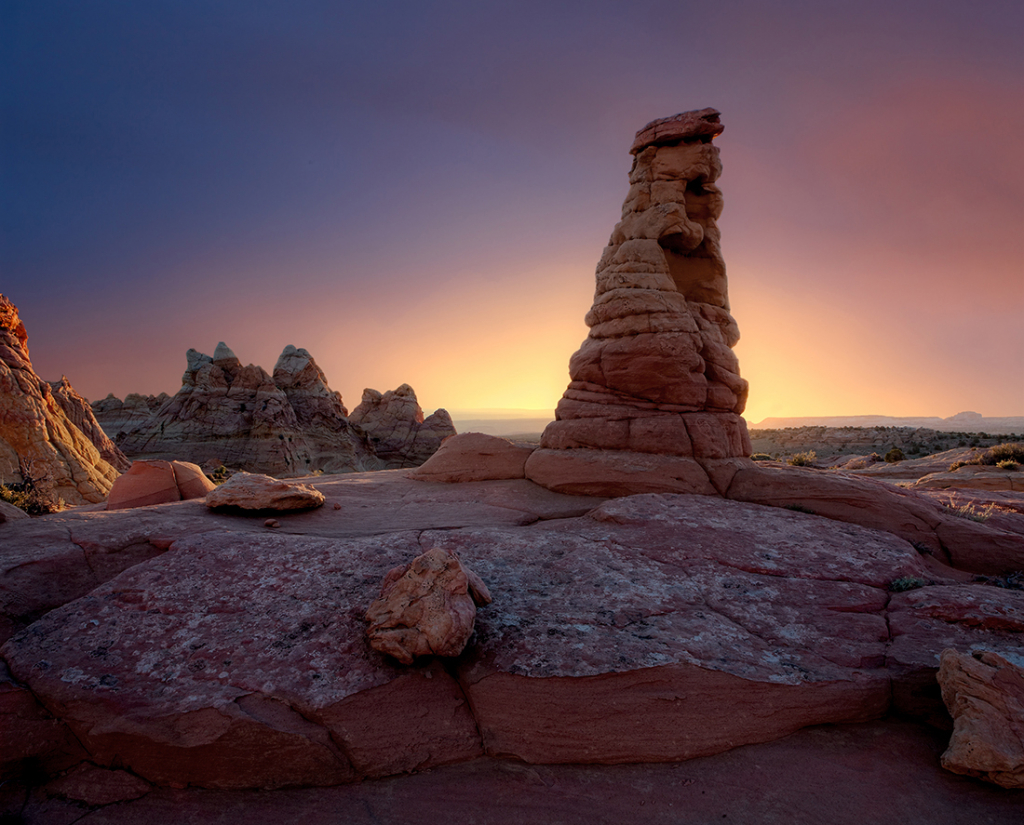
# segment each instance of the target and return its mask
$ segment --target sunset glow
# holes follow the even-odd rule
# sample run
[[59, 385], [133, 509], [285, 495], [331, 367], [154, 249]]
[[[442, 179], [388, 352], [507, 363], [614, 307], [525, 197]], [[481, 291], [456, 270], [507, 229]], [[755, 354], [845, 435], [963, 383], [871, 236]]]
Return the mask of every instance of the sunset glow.
[[117, 1], [76, 5], [57, 20], [40, 4], [7, 4], [0, 36], [4, 76], [0, 288], [22, 311], [37, 372], [51, 381], [63, 374], [87, 397], [176, 391], [189, 346], [210, 353], [221, 339], [243, 360], [271, 369], [285, 344], [307, 348], [352, 409], [364, 389], [413, 385], [423, 407], [553, 409], [568, 380], [567, 360], [588, 332], [582, 320], [592, 300], [594, 268], [626, 196], [632, 134], [651, 119], [706, 105], [722, 110], [725, 212], [720, 220], [733, 310], [743, 335], [736, 354], [752, 389], [746, 417], [874, 414], [948, 416], [967, 409], [991, 416], [1024, 415], [1024, 156], [1024, 56], [1018, 42], [1024, 7], [1001, 5], [967, 10], [959, 3], [786, 4], [785, 11], [743, 1], [707, 9], [651, 1], [572, 12], [531, 1], [499, 11], [451, 1], [430, 12], [406, 2], [351, 12], [317, 1], [285, 13], [238, 3], [179, 3], [173, 13]]

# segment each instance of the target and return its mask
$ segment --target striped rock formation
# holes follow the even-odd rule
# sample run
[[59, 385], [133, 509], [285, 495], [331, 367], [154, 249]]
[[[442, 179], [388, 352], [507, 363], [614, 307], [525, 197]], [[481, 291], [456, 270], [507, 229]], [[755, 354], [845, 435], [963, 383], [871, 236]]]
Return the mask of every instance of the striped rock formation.
[[718, 149], [711, 141], [724, 130], [715, 109], [702, 109], [651, 122], [638, 133], [630, 151], [635, 156], [621, 218], [597, 266], [595, 301], [586, 318], [591, 333], [569, 362], [571, 382], [557, 406], [555, 419], [543, 433], [541, 447], [527, 463], [528, 478], [559, 491], [610, 495], [658, 491], [723, 493], [734, 471], [752, 453], [743, 413], [748, 391], [732, 349], [740, 335], [729, 309], [726, 274], [717, 223], [724, 201], [716, 183], [722, 169]]

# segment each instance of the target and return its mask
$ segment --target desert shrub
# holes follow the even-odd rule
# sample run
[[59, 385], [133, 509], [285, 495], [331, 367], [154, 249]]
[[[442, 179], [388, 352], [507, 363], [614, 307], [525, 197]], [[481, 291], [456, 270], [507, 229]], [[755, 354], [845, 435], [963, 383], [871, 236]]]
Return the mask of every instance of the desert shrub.
[[903, 452], [899, 447], [892, 447], [886, 454], [884, 458], [885, 462], [890, 463], [897, 463], [902, 461], [906, 458]]
[[889, 583], [888, 588], [891, 592], [903, 592], [925, 586], [928, 583], [924, 580], [916, 577], [909, 576], [905, 576], [893, 580]]
[[0, 499], [19, 508], [30, 515], [44, 515], [59, 512], [67, 508], [66, 504], [63, 499], [49, 492], [40, 490], [29, 480], [23, 483], [14, 483], [7, 485], [0, 485]]
[[1020, 465], [1015, 461], [1009, 459], [1005, 459], [997, 462], [996, 466], [1001, 469], [1009, 470], [1014, 471], [1018, 469]]
[[752, 460], [757, 461], [768, 461], [773, 459], [769, 454], [761, 453], [754, 453], [751, 457]]
[[949, 467], [949, 472], [954, 472], [960, 468], [969, 464], [974, 463], [968, 461], [960, 460], [952, 463]]
[[207, 473], [207, 477], [215, 484], [220, 485], [230, 478], [234, 473], [222, 464], [211, 472]]
[[811, 466], [816, 458], [816, 453], [812, 450], [804, 452], [797, 453], [790, 457], [787, 462], [791, 466]]
[[1004, 443], [992, 447], [984, 452], [979, 459], [979, 463], [986, 465], [997, 466], [1000, 461], [1010, 461], [1016, 463], [1024, 463], [1024, 443]]

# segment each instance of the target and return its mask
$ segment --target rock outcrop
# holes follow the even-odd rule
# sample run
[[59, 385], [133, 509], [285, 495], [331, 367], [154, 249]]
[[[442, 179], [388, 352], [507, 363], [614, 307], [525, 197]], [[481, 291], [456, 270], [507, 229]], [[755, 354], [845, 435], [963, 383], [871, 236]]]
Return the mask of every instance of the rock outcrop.
[[[88, 434], [82, 431], [68, 416], [50, 384], [38, 377], [32, 366], [27, 345], [27, 333], [16, 308], [6, 297], [0, 294], [0, 483], [30, 483], [39, 491], [59, 498], [71, 505], [102, 501], [119, 473], [100, 453]], [[78, 402], [72, 399], [72, 391], [68, 384], [63, 400], [77, 409]], [[83, 422], [89, 429], [94, 423], [83, 418]]]
[[1024, 788], [1024, 657], [1010, 653], [1002, 655], [986, 650], [976, 650], [970, 656], [951, 648], [943, 651], [938, 676], [943, 699], [955, 723], [949, 747], [942, 757], [942, 765], [953, 772], [981, 777], [1007, 788]]
[[222, 464], [235, 469], [281, 477], [292, 477], [318, 472], [333, 473], [418, 466], [438, 448], [442, 439], [456, 432], [446, 411], [439, 410], [425, 420], [413, 390], [407, 384], [384, 394], [366, 389], [361, 405], [349, 416], [340, 394], [329, 387], [326, 377], [307, 350], [288, 345], [282, 352], [271, 375], [256, 365], [243, 366], [233, 352], [221, 341], [211, 357], [190, 348], [182, 388], [140, 421], [136, 420], [151, 406], [151, 397], [129, 396], [119, 408], [117, 399], [109, 397], [96, 405], [101, 420], [109, 420], [111, 427], [122, 426], [117, 444], [130, 456], [187, 460], [207, 467]]
[[283, 351], [272, 377], [258, 365], [243, 366], [233, 352], [221, 341], [211, 357], [190, 348], [181, 389], [144, 422], [125, 433], [118, 446], [129, 456], [185, 460], [201, 465], [218, 464], [279, 477], [292, 477], [317, 471], [332, 472], [373, 469], [380, 466], [364, 434], [348, 423], [340, 395], [329, 388], [322, 372], [306, 351], [289, 346]]
[[419, 466], [437, 451], [443, 441], [456, 433], [451, 417], [446, 410], [440, 409], [425, 419], [413, 389], [406, 383], [394, 390], [381, 393], [373, 389], [365, 389], [361, 401], [349, 418], [350, 423], [357, 425], [367, 433], [377, 456], [388, 469], [406, 468]]
[[89, 403], [74, 390], [65, 375], [59, 382], [49, 382], [55, 400], [72, 423], [89, 438], [104, 460], [120, 472], [125, 472], [131, 465], [131, 461], [122, 453], [108, 436], [96, 418]]
[[508, 439], [482, 433], [468, 432], [452, 436], [443, 442], [438, 450], [419, 467], [409, 471], [408, 477], [423, 481], [432, 481], [449, 483], [503, 479], [525, 478], [525, 463], [536, 447], [532, 444], [516, 444]]
[[[569, 361], [570, 383], [556, 409], [556, 420], [545, 429], [540, 446], [527, 465], [527, 478], [563, 491], [622, 494], [649, 490], [645, 479], [633, 488], [627, 476], [606, 482], [606, 472], [631, 461], [644, 463], [643, 476], [664, 476], [675, 482], [666, 489], [707, 494], [721, 489], [722, 461], [747, 457], [752, 453], [745, 423], [741, 417], [748, 393], [732, 349], [740, 335], [729, 310], [725, 268], [716, 221], [724, 203], [716, 182], [721, 171], [718, 148], [711, 141], [723, 130], [717, 110], [705, 109], [654, 121], [639, 131], [631, 149], [634, 159], [622, 215], [598, 264], [594, 304], [586, 318], [591, 334]], [[582, 461], [565, 461], [569, 453], [589, 452]]]

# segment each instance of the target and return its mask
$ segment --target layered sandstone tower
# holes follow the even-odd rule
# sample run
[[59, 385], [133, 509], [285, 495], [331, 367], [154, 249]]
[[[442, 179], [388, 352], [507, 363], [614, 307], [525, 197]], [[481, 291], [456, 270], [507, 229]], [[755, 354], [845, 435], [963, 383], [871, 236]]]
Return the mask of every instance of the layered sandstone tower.
[[654, 121], [638, 132], [630, 151], [635, 157], [621, 217], [597, 266], [595, 301], [586, 318], [590, 335], [569, 362], [571, 382], [557, 406], [556, 419], [544, 431], [541, 447], [527, 463], [527, 476], [543, 485], [568, 492], [607, 494], [650, 491], [724, 493], [733, 474], [751, 452], [745, 421], [741, 417], [748, 393], [732, 348], [739, 339], [739, 330], [729, 311], [726, 273], [716, 221], [723, 208], [723, 196], [715, 184], [723, 168], [713, 139], [723, 131], [718, 111], [708, 108]]

